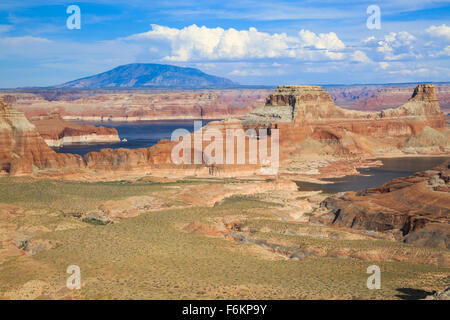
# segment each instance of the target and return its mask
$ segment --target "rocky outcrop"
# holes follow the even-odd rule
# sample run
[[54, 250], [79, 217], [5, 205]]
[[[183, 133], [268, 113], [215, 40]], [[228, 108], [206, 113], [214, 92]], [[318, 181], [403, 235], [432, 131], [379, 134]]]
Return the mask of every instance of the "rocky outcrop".
[[[130, 91], [124, 90], [120, 91], [106, 90], [75, 92], [58, 92], [53, 95], [49, 92], [21, 93], [11, 92], [0, 94], [4, 101], [16, 109], [24, 113], [27, 118], [32, 119], [38, 117], [46, 116], [54, 110], [58, 110], [62, 118], [66, 120], [77, 120], [102, 122], [113, 121], [127, 122], [152, 120], [221, 119], [244, 115], [263, 102], [270, 90], [259, 90], [238, 89], [232, 90], [176, 91], [152, 91], [138, 90]], [[58, 99], [50, 101], [42, 97]]]
[[436, 93], [436, 87], [432, 84], [423, 84], [419, 85], [415, 88], [412, 96], [406, 103], [395, 109], [389, 109], [381, 111], [381, 118], [397, 117], [401, 116], [406, 117], [425, 117], [439, 116], [442, 114], [439, 103]]
[[[329, 86], [325, 87], [325, 90], [330, 93], [335, 103], [339, 106], [349, 109], [365, 111], [380, 111], [389, 108], [394, 108], [407, 102], [411, 95], [411, 93], [417, 85], [409, 84], [389, 84], [387, 85], [365, 85], [343, 86]], [[447, 112], [450, 110], [450, 83], [438, 83], [436, 86], [436, 92], [441, 108]]]
[[0, 99], [0, 171], [12, 175], [29, 175], [33, 173], [33, 169], [46, 168], [60, 168], [64, 167], [73, 168], [79, 168], [84, 166], [83, 160], [80, 156], [59, 154], [55, 153], [46, 143], [36, 130], [35, 126], [26, 119], [23, 114], [6, 105]]
[[[335, 105], [329, 93], [325, 91], [319, 86], [280, 86], [267, 98], [265, 106], [256, 109], [241, 118], [244, 123], [253, 124], [280, 123], [280, 122], [305, 123], [316, 123], [325, 121], [328, 123], [335, 121], [343, 122], [341, 121], [396, 120], [399, 118], [406, 120], [433, 121], [433, 127], [441, 128], [445, 128], [445, 119], [440, 109], [439, 103], [436, 96], [436, 89], [434, 85], [430, 84], [423, 84], [416, 87], [411, 98], [404, 104], [397, 108], [384, 110], [379, 113], [361, 112], [343, 109]], [[373, 134], [369, 130], [366, 135]]]
[[330, 95], [319, 86], [310, 86], [291, 85], [287, 86], [279, 86], [274, 93], [269, 95], [264, 106], [256, 109], [247, 115], [241, 118], [245, 124], [260, 124], [288, 122], [302, 122], [345, 117], [346, 114], [352, 114], [352, 112], [336, 107]]
[[360, 230], [369, 230], [391, 234], [395, 239], [416, 245], [436, 247], [450, 248], [450, 161], [449, 161], [431, 170], [417, 173], [410, 177], [394, 179], [379, 187], [365, 190], [357, 193], [351, 192], [330, 197], [323, 201], [322, 207], [329, 211], [323, 215], [324, 221], [328, 217], [328, 223], [338, 226]]
[[[240, 124], [245, 128], [274, 128], [279, 129], [281, 173], [286, 174], [321, 178], [335, 176], [342, 176], [346, 172], [359, 173], [354, 165], [361, 159], [380, 156], [401, 156], [407, 154], [445, 155], [450, 153], [447, 137], [449, 132], [445, 125], [445, 118], [439, 107], [434, 85], [419, 85], [408, 102], [396, 109], [390, 109], [380, 112], [364, 112], [344, 109], [336, 106], [328, 93], [316, 86], [281, 86], [268, 97], [265, 105], [240, 118]], [[338, 170], [335, 163], [344, 160], [350, 166], [343, 171]], [[313, 170], [301, 168], [312, 166], [318, 169]], [[324, 161], [328, 161], [328, 165], [323, 165]], [[239, 125], [233, 123], [234, 128]]]
[[[217, 129], [225, 138], [227, 129], [250, 129], [267, 128], [267, 155], [271, 154], [271, 129], [279, 129], [279, 160], [281, 164], [281, 171], [289, 175], [297, 173], [298, 162], [305, 161], [309, 163], [315, 158], [318, 162], [344, 160], [351, 165], [345, 172], [357, 172], [352, 163], [362, 163], [361, 159], [387, 154], [398, 155], [417, 152], [424, 154], [449, 154], [446, 138], [445, 120], [437, 102], [434, 85], [419, 85], [410, 100], [399, 108], [373, 113], [348, 110], [337, 107], [328, 93], [316, 86], [281, 86], [267, 98], [265, 105], [240, 118], [210, 122], [197, 133], [203, 133], [210, 129]], [[179, 142], [162, 141], [150, 148], [132, 149], [104, 149], [99, 152], [90, 152], [83, 157], [67, 154], [57, 154], [48, 147], [33, 126], [19, 113], [5, 106], [5, 116], [12, 113], [26, 129], [14, 134], [15, 127], [8, 122], [7, 136], [3, 139], [13, 145], [23, 140], [22, 136], [32, 136], [33, 143], [25, 144], [20, 152], [5, 153], [5, 170], [9, 172], [30, 172], [26, 168], [66, 170], [114, 174], [118, 172], [162, 175], [170, 177], [195, 175], [200, 176], [245, 176], [260, 175], [267, 164], [260, 161], [249, 164], [251, 142], [260, 144], [266, 139], [259, 136], [246, 136], [244, 145], [245, 161], [241, 164], [219, 164], [209, 163], [205, 151], [209, 146], [208, 141], [197, 147], [192, 135], [187, 135], [185, 139], [191, 139], [191, 164], [176, 164], [172, 162], [172, 150]], [[324, 172], [332, 172], [326, 166], [318, 164], [319, 177], [325, 177]], [[200, 163], [193, 162], [196, 154], [200, 154]], [[226, 154], [227, 143], [223, 142], [223, 155]], [[420, 144], [420, 148], [415, 148], [415, 144]], [[138, 100], [138, 94], [132, 98]], [[275, 171], [267, 175], [275, 175]]]
[[30, 119], [31, 123], [35, 125], [36, 129], [50, 147], [61, 147], [65, 145], [80, 144], [89, 144], [112, 143], [121, 142], [116, 128], [97, 127], [89, 125], [83, 125], [70, 122], [62, 119], [58, 110], [55, 110], [46, 116]]

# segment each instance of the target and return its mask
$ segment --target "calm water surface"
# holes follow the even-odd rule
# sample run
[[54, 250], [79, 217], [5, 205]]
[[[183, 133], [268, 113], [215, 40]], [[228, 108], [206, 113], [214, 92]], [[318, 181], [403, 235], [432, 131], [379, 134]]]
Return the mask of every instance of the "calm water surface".
[[[163, 121], [150, 121], [115, 123], [116, 122], [108, 123], [76, 122], [82, 124], [88, 124], [96, 126], [100, 126], [117, 129], [120, 139], [126, 139], [127, 141], [111, 144], [87, 145], [76, 145], [66, 146], [59, 148], [54, 148], [55, 151], [61, 153], [70, 153], [82, 155], [92, 151], [98, 151], [104, 148], [110, 148], [114, 149], [121, 148], [126, 148], [133, 149], [149, 147], [155, 145], [160, 139], [170, 139], [173, 131], [180, 128], [193, 132], [194, 126], [194, 120], [165, 120]], [[203, 120], [202, 125], [207, 124], [210, 120]]]
[[[326, 180], [336, 182], [332, 184], [318, 184], [297, 181], [297, 185], [303, 190], [321, 190], [328, 193], [333, 193], [349, 191], [358, 191], [384, 184], [386, 182], [395, 178], [408, 176], [418, 171], [423, 171], [432, 168], [449, 159], [449, 157], [416, 157], [414, 158], [402, 158], [380, 159], [383, 163], [383, 167], [373, 168], [363, 168], [358, 170], [364, 175], [370, 176], [349, 176], [341, 178], [328, 179]], [[151, 121], [127, 123], [104, 123], [78, 122], [80, 123], [117, 129], [120, 139], [128, 140], [114, 144], [88, 145], [79, 145], [67, 146], [60, 148], [55, 148], [55, 151], [62, 153], [70, 153], [82, 155], [92, 151], [98, 151], [104, 148], [127, 148], [132, 149], [149, 147], [155, 144], [162, 139], [170, 139], [173, 131], [180, 128], [193, 132], [194, 126], [194, 120], [176, 120], [168, 121]], [[210, 121], [205, 120], [201, 122], [204, 125]]]
[[450, 159], [449, 157], [416, 157], [412, 158], [401, 158], [379, 159], [383, 162], [383, 166], [376, 168], [362, 168], [358, 170], [363, 174], [371, 176], [348, 176], [340, 178], [326, 179], [324, 180], [336, 182], [332, 184], [319, 184], [303, 182], [296, 182], [301, 189], [306, 191], [317, 190], [321, 190], [327, 193], [333, 193], [349, 191], [360, 191], [365, 189], [379, 186], [395, 178], [404, 177], [409, 176], [416, 172], [430, 169]]

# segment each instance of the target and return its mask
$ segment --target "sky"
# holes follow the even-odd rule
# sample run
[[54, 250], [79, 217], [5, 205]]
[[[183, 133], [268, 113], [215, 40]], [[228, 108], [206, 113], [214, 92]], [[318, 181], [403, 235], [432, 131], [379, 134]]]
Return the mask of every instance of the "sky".
[[[0, 88], [9, 88], [33, 86], [50, 86], [106, 71], [120, 65], [131, 63], [158, 63], [197, 68], [207, 73], [224, 77], [245, 85], [318, 84], [352, 84], [450, 81], [450, 1], [410, 0], [364, 1], [333, 1], [329, 0], [301, 1], [232, 0], [226, 1], [132, 0], [122, 1], [104, 0], [79, 2], [60, 0], [0, 0]], [[73, 25], [73, 11], [66, 13], [70, 5], [76, 5], [80, 10], [80, 28], [69, 28], [67, 22]]]

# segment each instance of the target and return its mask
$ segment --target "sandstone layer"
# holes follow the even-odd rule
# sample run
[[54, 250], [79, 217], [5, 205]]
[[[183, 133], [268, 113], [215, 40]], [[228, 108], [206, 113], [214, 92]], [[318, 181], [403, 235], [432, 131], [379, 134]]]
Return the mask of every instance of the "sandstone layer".
[[22, 113], [17, 111], [0, 101], [0, 142], [1, 146], [0, 159], [0, 171], [12, 175], [29, 175], [33, 173], [33, 169], [58, 168], [79, 168], [84, 166], [83, 160], [80, 156], [72, 155], [58, 154], [51, 149], [37, 131], [34, 125], [27, 120]]
[[450, 248], [450, 161], [425, 172], [419, 172], [409, 177], [393, 179], [379, 187], [369, 189], [359, 192], [349, 192], [342, 195], [336, 195], [328, 198], [322, 202], [322, 206], [327, 212], [313, 221], [319, 221], [338, 226], [359, 230], [368, 230], [391, 234], [395, 239], [420, 246], [426, 246]]
[[[64, 120], [105, 121], [132, 121], [190, 119], [222, 119], [235, 116], [244, 115], [263, 102], [264, 98], [270, 91], [266, 90], [243, 90], [221, 90], [187, 91], [130, 91], [85, 91], [72, 93], [72, 91], [61, 93], [61, 96], [56, 96], [56, 100], [49, 101], [36, 93], [19, 93], [11, 92], [0, 94], [4, 101], [23, 113], [30, 119], [36, 117], [45, 116], [50, 112], [57, 109]], [[44, 91], [43, 96], [47, 97]]]
[[[409, 84], [390, 84], [386, 85], [365, 85], [343, 86], [329, 86], [324, 89], [329, 92], [336, 104], [342, 107], [356, 110], [367, 111], [380, 111], [387, 108], [393, 108], [404, 103], [410, 98], [411, 92], [415, 87], [417, 85]], [[450, 87], [449, 83], [438, 83], [436, 87], [437, 96], [442, 109], [449, 113], [450, 110]]]
[[114, 128], [98, 127], [90, 125], [78, 124], [63, 120], [57, 110], [52, 112], [47, 116], [37, 117], [30, 119], [30, 122], [35, 125], [36, 129], [50, 147], [60, 147], [65, 145], [80, 144], [91, 144], [112, 143], [121, 142], [117, 130]]
[[[147, 174], [178, 177], [183, 176], [219, 176], [226, 177], [264, 175], [300, 175], [321, 178], [335, 174], [336, 163], [347, 164], [343, 172], [357, 173], [355, 167], [367, 165], [365, 159], [389, 155], [428, 154], [449, 155], [448, 132], [443, 114], [440, 110], [434, 85], [419, 85], [408, 102], [395, 109], [389, 109], [378, 112], [364, 112], [343, 109], [335, 105], [330, 95], [317, 86], [281, 86], [266, 98], [266, 104], [239, 118], [211, 122], [194, 134], [189, 134], [182, 139], [190, 139], [190, 163], [174, 163], [171, 154], [178, 142], [163, 140], [151, 148], [132, 149], [104, 149], [99, 152], [90, 152], [83, 157], [67, 154], [57, 154], [47, 146], [33, 125], [20, 113], [3, 104], [4, 132], [3, 143], [13, 146], [17, 151], [3, 153], [5, 172], [14, 173], [12, 169], [19, 158], [21, 166], [33, 167], [41, 173], [55, 175], [80, 172], [92, 175], [103, 173], [116, 175], [120, 173]], [[211, 145], [206, 140], [198, 146], [195, 142], [195, 135], [208, 133], [208, 129], [214, 129], [224, 137], [228, 129], [267, 129], [267, 136], [251, 135], [247, 135], [243, 141], [244, 162], [238, 163], [236, 154], [239, 147], [233, 143], [234, 157], [230, 163], [223, 158], [229, 147], [224, 138], [222, 159], [215, 158], [213, 162], [206, 151]], [[255, 163], [250, 162], [250, 145], [265, 143], [267, 155], [272, 155], [272, 136], [270, 132], [275, 129], [279, 130], [279, 171], [266, 171], [266, 166], [272, 167], [272, 163], [268, 164], [260, 159]], [[195, 162], [196, 156], [201, 162]]]
[[[93, 89], [89, 90], [75, 89], [29, 89], [0, 92], [0, 96], [8, 96], [8, 103], [28, 116], [45, 115], [56, 107], [62, 107], [62, 115], [72, 119], [94, 119], [100, 121], [128, 119], [128, 121], [143, 119], [162, 119], [166, 116], [172, 119], [178, 115], [180, 120], [184, 116], [199, 117], [199, 106], [203, 103], [196, 100], [203, 94], [210, 94], [214, 97], [202, 108], [207, 111], [205, 117], [213, 110], [207, 107], [208, 103], [215, 106], [214, 116], [209, 118], [221, 119], [230, 116], [244, 114], [263, 103], [265, 97], [271, 93], [272, 89], [219, 89], [188, 91], [173, 91], [133, 89]], [[363, 85], [325, 86], [324, 90], [330, 94], [336, 105], [348, 109], [364, 111], [379, 111], [389, 108], [394, 108], [408, 101], [416, 85], [412, 84], [389, 84], [385, 85]], [[450, 83], [437, 83], [436, 88], [437, 97], [442, 110], [446, 113], [450, 113]], [[127, 118], [126, 107], [131, 107], [134, 112], [140, 112], [146, 116], [140, 115]], [[243, 108], [249, 106], [248, 110], [235, 110], [230, 114], [223, 106]], [[181, 107], [183, 114], [173, 114], [173, 108]], [[151, 108], [154, 104], [159, 114], [152, 113]], [[129, 98], [134, 95], [140, 95], [145, 98], [134, 99]], [[83, 102], [90, 102], [83, 106]], [[131, 99], [133, 103], [129, 106]]]

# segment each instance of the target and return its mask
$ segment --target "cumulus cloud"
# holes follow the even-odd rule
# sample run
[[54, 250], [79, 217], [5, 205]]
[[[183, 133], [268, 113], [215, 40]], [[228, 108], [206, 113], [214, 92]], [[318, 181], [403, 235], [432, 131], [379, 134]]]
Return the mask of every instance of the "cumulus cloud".
[[299, 37], [304, 47], [313, 47], [317, 49], [336, 50], [340, 50], [345, 48], [344, 44], [337, 36], [334, 32], [326, 33], [322, 33], [318, 35], [311, 31], [302, 29], [299, 33]]
[[396, 33], [392, 32], [384, 36], [384, 40], [378, 42], [378, 46], [377, 51], [383, 54], [386, 60], [394, 60], [405, 59], [403, 58], [414, 56], [413, 50], [414, 48], [412, 44], [416, 39], [413, 35], [405, 31]]
[[386, 62], [382, 62], [384, 61], [380, 62], [379, 61], [380, 68], [383, 70], [385, 70], [390, 67], [390, 63]]
[[450, 45], [448, 46], [447, 46], [442, 50], [435, 52], [429, 53], [430, 57], [436, 58], [441, 57], [450, 57]]
[[215, 28], [199, 27], [195, 24], [180, 29], [157, 25], [153, 24], [150, 31], [130, 36], [125, 40], [144, 41], [160, 41], [169, 45], [170, 53], [163, 58], [168, 61], [211, 60], [256, 59], [271, 58], [290, 58], [310, 60], [323, 59], [334, 60], [343, 59], [343, 54], [339, 50], [345, 49], [345, 45], [334, 32], [316, 35], [313, 31], [301, 30], [297, 36], [290, 36], [285, 33], [271, 33], [261, 32], [254, 28], [246, 30], [237, 30], [233, 28], [225, 29], [219, 27]]
[[437, 26], [433, 25], [426, 29], [425, 32], [429, 35], [433, 37], [437, 37], [446, 39], [446, 40], [450, 41], [450, 27], [445, 24], [440, 25], [442, 26]]
[[416, 37], [405, 31], [399, 32], [392, 32], [388, 34], [384, 35], [383, 39], [379, 40], [372, 36], [362, 41], [364, 48], [368, 51], [373, 53], [374, 57], [380, 60], [386, 60], [390, 61], [406, 59], [413, 59], [421, 56], [415, 52], [414, 44], [417, 40]]
[[367, 56], [364, 52], [360, 50], [357, 50], [351, 54], [351, 60], [354, 61], [364, 63], [369, 63], [373, 61], [369, 58]]

